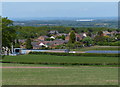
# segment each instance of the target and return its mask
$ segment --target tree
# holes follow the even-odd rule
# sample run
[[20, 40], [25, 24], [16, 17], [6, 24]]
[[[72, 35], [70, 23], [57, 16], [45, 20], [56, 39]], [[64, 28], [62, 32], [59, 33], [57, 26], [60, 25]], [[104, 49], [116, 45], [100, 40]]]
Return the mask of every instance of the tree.
[[120, 29], [116, 29], [117, 32], [120, 32]]
[[15, 48], [19, 48], [20, 47], [20, 43], [19, 43], [18, 39], [17, 39], [14, 46]]
[[86, 31], [82, 30], [79, 32], [83, 33]]
[[109, 29], [106, 31], [111, 32], [113, 31]]
[[89, 33], [90, 32], [92, 32], [94, 31], [90, 28], [88, 28]]
[[103, 31], [99, 31], [98, 34], [99, 36], [103, 36]]
[[[3, 18], [2, 19], [2, 47], [7, 48], [7, 51], [10, 50], [10, 49], [13, 44], [16, 37], [16, 33], [15, 26], [13, 26], [13, 21], [8, 19], [7, 17]], [[7, 53], [8, 55], [8, 52]]]
[[86, 37], [82, 40], [83, 44], [84, 42], [86, 46], [89, 46], [93, 44], [92, 38], [88, 36], [89, 37]]
[[80, 42], [75, 42], [74, 45], [76, 49], [80, 47], [82, 47], [82, 43]]
[[26, 49], [32, 49], [33, 48], [31, 43], [31, 39], [29, 39], [31, 38], [27, 39], [26, 44]]
[[86, 35], [91, 37], [92, 35], [92, 33], [91, 32], [87, 32], [89, 33]]
[[105, 36], [97, 36], [99, 35], [95, 36], [94, 40], [95, 44], [100, 45], [101, 43], [101, 45], [105, 43], [106, 41], [108, 43], [109, 38]]
[[63, 36], [58, 36], [55, 38], [65, 40], [65, 35], [61, 35]]
[[72, 30], [70, 33], [69, 39], [69, 43], [75, 43], [76, 39], [76, 36], [74, 31]]
[[63, 35], [61, 36], [62, 40], [65, 40], [65, 35]]
[[76, 32], [75, 28], [71, 28], [71, 32], [72, 31]]

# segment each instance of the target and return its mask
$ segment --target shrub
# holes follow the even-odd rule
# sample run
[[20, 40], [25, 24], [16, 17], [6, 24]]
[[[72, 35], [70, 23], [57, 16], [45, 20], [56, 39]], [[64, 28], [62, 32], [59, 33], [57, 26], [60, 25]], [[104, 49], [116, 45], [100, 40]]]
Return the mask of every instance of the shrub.
[[48, 52], [31, 52], [28, 54], [33, 54], [40, 55], [41, 54], [46, 55], [50, 55], [63, 56], [84, 56], [97, 57], [119, 57], [120, 55], [118, 54], [111, 54], [97, 53], [62, 53]]

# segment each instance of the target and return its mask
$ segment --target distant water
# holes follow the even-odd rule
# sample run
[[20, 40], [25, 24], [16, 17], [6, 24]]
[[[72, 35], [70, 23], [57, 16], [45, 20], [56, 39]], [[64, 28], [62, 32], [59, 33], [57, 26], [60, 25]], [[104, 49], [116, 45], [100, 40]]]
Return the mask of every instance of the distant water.
[[96, 50], [91, 50], [93, 51], [87, 51], [84, 53], [117, 53], [115, 54], [120, 53], [120, 51], [116, 51], [118, 50], [115, 51], [112, 51], [108, 50], [110, 51], [106, 50], [98, 50], [100, 51]]
[[29, 51], [34, 52], [44, 52], [49, 50], [35, 50], [31, 49], [33, 50], [21, 50], [22, 55], [23, 54], [25, 54]]
[[[117, 51], [104, 50], [98, 50], [100, 51], [96, 50], [92, 50], [90, 51], [85, 51], [85, 53], [113, 53], [117, 54], [120, 53], [120, 51], [116, 50]], [[36, 52], [43, 52], [52, 51], [50, 50], [21, 50], [22, 55], [23, 54], [25, 54], [29, 51]], [[66, 49], [55, 49], [58, 50], [64, 51]], [[54, 49], [54, 51], [55, 51], [55, 50]]]

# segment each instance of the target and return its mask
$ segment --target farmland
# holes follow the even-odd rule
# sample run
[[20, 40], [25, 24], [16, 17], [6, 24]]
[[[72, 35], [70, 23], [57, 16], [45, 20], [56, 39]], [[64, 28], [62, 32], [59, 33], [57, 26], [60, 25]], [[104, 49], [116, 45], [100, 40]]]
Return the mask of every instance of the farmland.
[[41, 55], [27, 55], [11, 56], [5, 56], [3, 60], [3, 62], [19, 63], [30, 64], [57, 64], [63, 65], [65, 64], [70, 65], [74, 65], [78, 64], [76, 65], [83, 64], [110, 64], [110, 63], [114, 64], [118, 64], [118, 57], [93, 57], [77, 56], [63, 56], [49, 55], [45, 55], [39, 54]]
[[[116, 67], [98, 67], [80, 66], [61, 66], [64, 68], [53, 68], [55, 69], [46, 68], [48, 69], [44, 68], [39, 69], [37, 68], [11, 68], [4, 68], [2, 69], [3, 75], [3, 80], [2, 78], [3, 85], [118, 85], [118, 68]], [[15, 66], [13, 67], [24, 66], [24, 67], [26, 66], [43, 67], [49, 66], [50, 67], [54, 65], [44, 65], [22, 64], [3, 64], [3, 66]], [[54, 66], [57, 67], [59, 66]]]
[[[2, 63], [3, 68], [2, 69], [2, 84], [5, 85], [118, 85], [118, 69], [117, 65], [79, 65], [82, 64], [108, 64], [110, 63], [114, 64], [118, 64], [118, 57], [96, 57], [78, 56], [64, 56], [48, 55], [38, 54], [40, 55], [29, 54], [28, 55], [10, 56], [5, 56], [2, 61], [2, 62], [6, 62], [6, 63]], [[10, 63], [7, 63], [8, 61]], [[52, 68], [53, 67], [55, 68]]]

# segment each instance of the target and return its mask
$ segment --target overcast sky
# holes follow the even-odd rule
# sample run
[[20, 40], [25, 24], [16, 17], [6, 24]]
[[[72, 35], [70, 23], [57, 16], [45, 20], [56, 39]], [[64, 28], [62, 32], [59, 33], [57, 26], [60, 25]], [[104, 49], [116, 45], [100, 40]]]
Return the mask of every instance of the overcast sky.
[[16, 17], [14, 18], [19, 17], [19, 18], [22, 17], [117, 17], [118, 15], [118, 3], [116, 2], [3, 2], [2, 5], [2, 16], [10, 17], [11, 18]]

